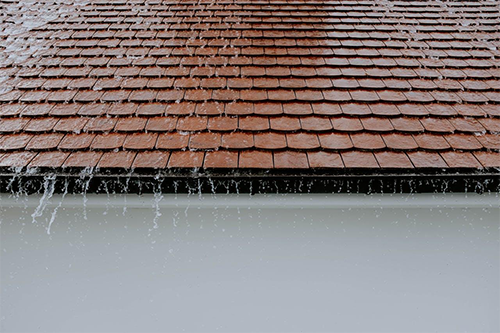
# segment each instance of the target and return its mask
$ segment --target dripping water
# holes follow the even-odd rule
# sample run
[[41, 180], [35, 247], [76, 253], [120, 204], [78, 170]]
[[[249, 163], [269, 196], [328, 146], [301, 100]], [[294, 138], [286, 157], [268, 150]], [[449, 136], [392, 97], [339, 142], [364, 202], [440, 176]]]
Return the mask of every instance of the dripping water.
[[83, 207], [83, 216], [84, 220], [87, 220], [87, 204], [88, 200], [87, 195], [87, 191], [89, 190], [91, 179], [92, 181], [93, 175], [93, 169], [92, 167], [88, 167], [81, 170], [79, 177], [82, 189]]
[[54, 209], [51, 215], [49, 223], [47, 229], [47, 234], [50, 235], [51, 227], [56, 218], [58, 210], [59, 210], [63, 203], [66, 196], [68, 192], [69, 182], [68, 178], [66, 178], [64, 184], [62, 195], [61, 199], [58, 204]]
[[37, 223], [37, 218], [41, 217], [49, 202], [53, 195], [55, 190], [56, 176], [55, 174], [51, 174], [44, 177], [43, 191], [43, 195], [40, 199], [39, 204], [31, 216], [32, 218], [32, 223]]

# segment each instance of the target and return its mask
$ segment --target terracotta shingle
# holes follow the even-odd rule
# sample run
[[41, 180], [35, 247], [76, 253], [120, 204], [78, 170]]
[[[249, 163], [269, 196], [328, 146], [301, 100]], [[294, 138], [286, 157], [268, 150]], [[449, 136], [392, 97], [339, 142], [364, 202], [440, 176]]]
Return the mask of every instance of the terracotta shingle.
[[189, 142], [189, 135], [176, 133], [172, 133], [168, 134], [160, 134], [157, 140], [156, 148], [161, 149], [183, 149], [187, 147]]
[[154, 148], [159, 134], [145, 133], [135, 133], [126, 136], [123, 146], [125, 149], [134, 150], [146, 150]]
[[444, 161], [438, 153], [420, 152], [409, 152], [408, 155], [411, 161], [416, 168], [446, 168], [447, 166], [446, 162]]
[[265, 117], [255, 117], [252, 116], [248, 117], [243, 117], [239, 118], [239, 127], [241, 130], [256, 131], [264, 131], [269, 129], [270, 127], [269, 118]]
[[482, 144], [477, 140], [475, 136], [471, 135], [464, 135], [456, 134], [454, 135], [448, 135], [444, 136], [445, 138], [453, 149], [464, 150], [479, 150], [482, 148]]
[[99, 161], [102, 155], [102, 152], [72, 152], [66, 160], [63, 165], [63, 167], [95, 167]]
[[0, 119], [0, 132], [3, 133], [10, 133], [19, 132], [27, 125], [30, 120], [25, 118], [3, 118], [5, 119]]
[[328, 152], [318, 151], [320, 152], [309, 152], [307, 153], [309, 164], [311, 168], [343, 168], [344, 165], [340, 156], [338, 153]]
[[485, 148], [493, 150], [500, 150], [500, 136], [495, 134], [484, 134], [486, 135], [481, 135], [476, 137], [476, 138]]
[[80, 150], [89, 148], [95, 136], [96, 135], [90, 134], [66, 134], [57, 147], [60, 149], [67, 150]]
[[411, 135], [397, 134], [384, 134], [382, 137], [387, 147], [394, 150], [410, 150], [417, 149], [419, 146]]
[[377, 161], [381, 168], [406, 168], [410, 169], [414, 167], [413, 166], [408, 157], [405, 153], [389, 152], [377, 152], [374, 154], [377, 160]]
[[168, 167], [173, 168], [198, 168], [202, 167], [204, 161], [204, 157], [205, 153], [203, 152], [180, 151], [176, 151], [171, 154], [168, 164]]
[[481, 168], [482, 166], [476, 158], [471, 153], [463, 152], [441, 152], [441, 157], [445, 160], [449, 167], [454, 168]]
[[27, 134], [13, 134], [11, 135], [6, 135], [0, 136], [0, 151], [2, 150], [6, 151], [13, 150], [19, 150], [25, 148], [26, 146], [32, 138], [34, 136]]
[[98, 164], [98, 167], [103, 168], [130, 168], [137, 153], [133, 152], [129, 152], [121, 151], [119, 152], [108, 152], [103, 154]]
[[355, 148], [358, 148], [366, 150], [371, 149], [381, 149], [386, 147], [386, 145], [383, 140], [381, 136], [377, 134], [360, 133], [358, 134], [351, 134], [350, 136], [352, 141]]
[[189, 141], [189, 149], [218, 149], [221, 144], [221, 134], [215, 133], [200, 133], [198, 134], [191, 134]]
[[244, 133], [240, 133], [236, 132], [237, 133], [223, 134], [222, 137], [222, 141], [221, 146], [225, 148], [232, 149], [241, 149], [250, 148], [254, 147], [254, 138], [253, 134]]
[[220, 151], [214, 151], [212, 152], [207, 152], [205, 157], [204, 164], [204, 168], [238, 168], [238, 152]]
[[317, 134], [307, 133], [297, 133], [295, 134], [287, 134], [286, 137], [288, 147], [292, 149], [307, 150], [319, 148], [320, 146]]
[[55, 133], [49, 134], [40, 134], [33, 137], [29, 142], [26, 147], [27, 150], [45, 150], [56, 149], [64, 136], [63, 134]]
[[16, 152], [4, 153], [0, 153], [0, 166], [5, 167], [23, 167], [29, 164], [30, 162], [37, 154], [32, 152], [28, 152], [24, 151], [26, 152]]
[[272, 152], [254, 151], [250, 150], [240, 151], [239, 160], [239, 168], [262, 169], [269, 169], [274, 167]]
[[496, 168], [500, 167], [500, 153], [496, 152], [474, 152], [474, 155], [484, 167], [488, 168], [491, 167], [496, 167]]
[[261, 133], [254, 135], [255, 148], [266, 149], [282, 149], [287, 147], [286, 137], [284, 134], [274, 133]]
[[42, 152], [37, 155], [29, 164], [30, 167], [53, 167], [57, 168], [62, 166], [65, 160], [66, 160], [70, 153], [66, 152], [54, 151], [49, 152]]
[[126, 137], [126, 134], [110, 133], [112, 134], [104, 134], [96, 135], [91, 145], [91, 149], [108, 150], [116, 149], [122, 147]]
[[274, 155], [274, 168], [294, 168], [305, 169], [309, 168], [309, 164], [306, 153], [300, 152], [294, 152], [289, 151], [285, 152], [276, 152], [272, 155]]
[[59, 132], [72, 132], [77, 133], [81, 132], [88, 121], [88, 119], [84, 118], [61, 118], [54, 127], [53, 130]]
[[347, 168], [379, 168], [379, 165], [373, 154], [374, 153], [364, 152], [353, 151], [351, 152], [345, 152], [341, 153], [342, 158], [344, 163]]
[[143, 152], [138, 152], [136, 156], [132, 165], [133, 168], [144, 168], [163, 169], [166, 167], [170, 156], [170, 152], [158, 151], [145, 151]]
[[423, 149], [432, 150], [441, 150], [450, 148], [450, 147], [449, 143], [445, 140], [443, 136], [439, 135], [425, 134], [421, 134], [419, 135], [415, 135], [413, 136], [419, 147]]
[[88, 132], [109, 132], [113, 130], [118, 119], [114, 118], [102, 117], [96, 117], [98, 118], [93, 118], [89, 120], [86, 124], [83, 129], [83, 131]]
[[147, 122], [147, 118], [131, 117], [127, 118], [125, 118], [119, 119], [115, 126], [115, 130], [119, 132], [135, 132], [142, 131], [145, 127]]

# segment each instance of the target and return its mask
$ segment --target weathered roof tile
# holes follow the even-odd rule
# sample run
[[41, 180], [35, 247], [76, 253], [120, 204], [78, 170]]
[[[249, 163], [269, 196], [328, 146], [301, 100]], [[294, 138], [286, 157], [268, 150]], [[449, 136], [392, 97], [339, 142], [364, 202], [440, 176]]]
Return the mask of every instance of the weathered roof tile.
[[325, 169], [336, 168], [343, 168], [344, 166], [342, 159], [339, 153], [333, 152], [318, 151], [316, 152], [309, 152], [307, 153], [309, 164], [311, 168]]
[[199, 168], [203, 166], [205, 152], [178, 151], [174, 151], [171, 155], [168, 163], [168, 167], [173, 168]]
[[409, 169], [413, 168], [413, 165], [408, 157], [405, 153], [401, 153], [388, 151], [386, 152], [375, 152], [374, 154], [381, 168], [390, 168], [388, 169], [397, 168], [405, 168]]
[[120, 151], [118, 152], [108, 152], [104, 153], [98, 163], [98, 167], [103, 168], [122, 168], [126, 169], [131, 167], [137, 152], [127, 151]]
[[447, 166], [446, 162], [442, 158], [438, 153], [422, 152], [409, 152], [408, 155], [413, 164], [417, 168], [446, 168]]
[[349, 152], [342, 152], [341, 155], [344, 163], [347, 168], [367, 168], [376, 169], [380, 167], [372, 152], [368, 152], [354, 151]]
[[75, 151], [70, 153], [70, 156], [66, 160], [63, 165], [63, 167], [95, 167], [99, 161], [103, 153], [102, 152], [88, 151], [82, 152], [84, 151]]
[[30, 162], [37, 154], [33, 152], [21, 151], [17, 151], [19, 152], [1, 153], [0, 154], [0, 166], [5, 167], [23, 167], [29, 164]]
[[55, 151], [48, 152], [42, 152], [37, 155], [29, 164], [30, 167], [61, 167], [69, 155], [71, 153], [67, 152]]
[[456, 168], [481, 168], [482, 166], [475, 157], [471, 153], [465, 152], [442, 152], [441, 157], [445, 160], [449, 167]]
[[285, 151], [283, 152], [274, 152], [274, 167], [279, 169], [282, 168], [286, 169], [291, 168], [305, 169], [309, 168], [309, 164], [308, 159], [306, 153], [302, 152]]
[[170, 156], [170, 152], [158, 151], [144, 151], [142, 152], [138, 152], [136, 156], [132, 165], [132, 168], [145, 168], [164, 169], [167, 165]]
[[206, 153], [204, 164], [204, 168], [238, 168], [238, 152], [234, 151], [235, 152], [229, 151], [211, 151]]
[[244, 150], [240, 152], [239, 159], [239, 168], [260, 169], [271, 169], [274, 167], [273, 156], [271, 152], [258, 151], [252, 150]]
[[[24, 53], [35, 40], [49, 46], [33, 53], [24, 63], [7, 59], [0, 61], [0, 151], [0, 165], [5, 166], [89, 167], [150, 168], [184, 167], [227, 168], [374, 168], [494, 168], [500, 159], [500, 97], [498, 80], [500, 76], [495, 23], [500, 17], [495, 3], [455, 3], [453, 16], [436, 2], [418, 3], [394, 3], [389, 7], [370, 1], [350, 4], [299, 0], [292, 4], [249, 2], [219, 3], [215, 6], [191, 3], [146, 6], [141, 2], [105, 3], [92, 0], [69, 15], [60, 17], [26, 33]], [[464, 18], [478, 21], [474, 27], [461, 24]], [[0, 31], [17, 22], [0, 21]], [[6, 36], [0, 36], [0, 45], [8, 43]], [[128, 10], [140, 5], [141, 11]], [[407, 29], [410, 22], [416, 32]]]

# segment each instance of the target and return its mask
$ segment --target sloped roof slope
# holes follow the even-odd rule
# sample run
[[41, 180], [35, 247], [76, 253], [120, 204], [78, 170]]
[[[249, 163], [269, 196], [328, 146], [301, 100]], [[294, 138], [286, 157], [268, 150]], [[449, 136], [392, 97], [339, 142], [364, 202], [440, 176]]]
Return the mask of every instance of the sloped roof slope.
[[[249, 168], [272, 169], [361, 168], [380, 169], [465, 168], [478, 169], [500, 166], [500, 3], [496, 1], [461, 2], [445, 1], [413, 1], [205, 0], [197, 1], [151, 0], [91, 0], [84, 3], [66, 4], [70, 9], [45, 22], [18, 33], [12, 27], [16, 24], [15, 9], [19, 2], [2, 2], [0, 21], [0, 166], [135, 168]], [[46, 1], [29, 3], [42, 8], [49, 5]]]

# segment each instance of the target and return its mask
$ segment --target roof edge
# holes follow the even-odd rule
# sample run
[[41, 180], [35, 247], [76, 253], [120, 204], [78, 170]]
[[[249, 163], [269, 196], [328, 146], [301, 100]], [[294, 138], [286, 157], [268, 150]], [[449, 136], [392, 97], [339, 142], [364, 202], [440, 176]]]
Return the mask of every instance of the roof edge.
[[54, 169], [49, 168], [2, 168], [0, 172], [0, 193], [27, 194], [44, 193], [48, 189], [55, 193], [97, 193], [118, 194], [133, 193], [137, 194], [152, 193], [248, 193], [253, 194], [276, 193], [428, 193], [469, 192], [482, 193], [491, 192], [500, 193], [500, 174], [498, 169], [430, 169], [424, 170], [406, 169], [296, 170], [292, 169], [274, 170], [242, 170], [164, 169], [160, 170], [148, 169], [101, 169], [79, 168]]

